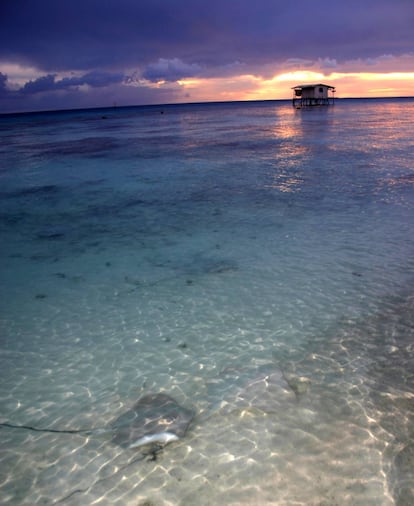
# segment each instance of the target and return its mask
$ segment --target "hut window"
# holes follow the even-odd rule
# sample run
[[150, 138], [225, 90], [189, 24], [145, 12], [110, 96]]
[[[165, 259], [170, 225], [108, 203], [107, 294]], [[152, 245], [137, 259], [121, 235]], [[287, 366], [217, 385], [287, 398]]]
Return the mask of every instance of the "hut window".
[[319, 87], [319, 93], [323, 93], [323, 88], [321, 87]]

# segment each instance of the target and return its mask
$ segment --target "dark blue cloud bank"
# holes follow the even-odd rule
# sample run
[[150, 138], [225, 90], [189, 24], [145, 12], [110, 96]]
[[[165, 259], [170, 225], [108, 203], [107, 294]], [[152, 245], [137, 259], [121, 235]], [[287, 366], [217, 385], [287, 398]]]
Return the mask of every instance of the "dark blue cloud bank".
[[[414, 0], [333, 0], [329, 2], [265, 0], [111, 0], [1, 0], [0, 5], [0, 71], [0, 110], [16, 110], [97, 105], [110, 105], [114, 101], [121, 103], [142, 103], [185, 100], [177, 81], [191, 77], [221, 77], [242, 68], [245, 73], [262, 76], [284, 62], [323, 61], [336, 63], [359, 59], [374, 59], [386, 54], [397, 56], [412, 53], [414, 49]], [[17, 81], [7, 70], [11, 65], [35, 69], [37, 74], [25, 81]], [[158, 82], [164, 82], [162, 86], [153, 86]]]

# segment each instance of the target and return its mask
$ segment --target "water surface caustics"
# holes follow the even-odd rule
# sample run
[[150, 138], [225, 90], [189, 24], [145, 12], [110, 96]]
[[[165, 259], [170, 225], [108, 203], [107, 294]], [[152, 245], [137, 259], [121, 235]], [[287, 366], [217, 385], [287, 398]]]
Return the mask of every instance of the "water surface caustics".
[[413, 100], [338, 100], [335, 106], [295, 110], [287, 101], [123, 108], [0, 117], [0, 258], [0, 423], [71, 430], [106, 426], [146, 395], [164, 393], [196, 415], [184, 436], [153, 454], [113, 445], [110, 435], [43, 433], [3, 427], [0, 431], [0, 497], [2, 504], [100, 504], [207, 505], [211, 504], [344, 505], [410, 505], [414, 503], [413, 442], [414, 404], [413, 319], [414, 234]]

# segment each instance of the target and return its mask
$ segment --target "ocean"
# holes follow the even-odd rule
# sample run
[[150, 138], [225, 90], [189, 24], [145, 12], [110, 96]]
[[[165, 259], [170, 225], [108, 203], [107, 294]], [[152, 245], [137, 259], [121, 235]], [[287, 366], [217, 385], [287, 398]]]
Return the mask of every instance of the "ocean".
[[[338, 99], [334, 106], [294, 109], [289, 101], [192, 104], [65, 111], [0, 116], [0, 308], [0, 502], [5, 505], [128, 505], [154, 506], [259, 505], [298, 506], [408, 506], [414, 503], [414, 99]], [[184, 437], [163, 447], [126, 449], [113, 443], [107, 430], [102, 431], [146, 394], [166, 394], [195, 415]], [[60, 432], [89, 429], [86, 433]]]

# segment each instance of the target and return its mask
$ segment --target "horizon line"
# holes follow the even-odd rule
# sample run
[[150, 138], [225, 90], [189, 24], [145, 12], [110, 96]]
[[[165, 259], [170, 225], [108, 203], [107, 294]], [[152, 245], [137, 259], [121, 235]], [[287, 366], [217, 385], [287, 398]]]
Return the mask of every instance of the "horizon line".
[[[143, 108], [148, 107], [152, 108], [163, 107], [181, 106], [202, 105], [234, 104], [253, 103], [276, 102], [291, 102], [293, 98], [287, 98], [283, 99], [280, 98], [276, 99], [227, 100], [212, 100], [189, 102], [152, 103], [146, 104], [117, 105], [115, 101], [111, 106], [103, 106], [79, 107], [64, 109], [45, 109], [21, 111], [0, 112], [0, 117], [35, 114], [47, 114], [80, 111], [107, 110], [113, 110], [131, 108]], [[408, 99], [414, 99], [414, 95], [402, 96], [386, 96], [366, 97], [362, 96], [348, 97], [334, 97], [335, 102], [345, 100], [385, 100]]]

